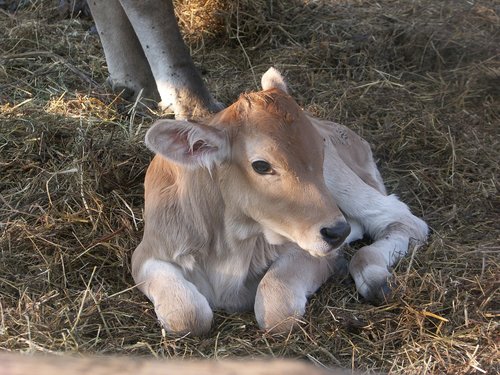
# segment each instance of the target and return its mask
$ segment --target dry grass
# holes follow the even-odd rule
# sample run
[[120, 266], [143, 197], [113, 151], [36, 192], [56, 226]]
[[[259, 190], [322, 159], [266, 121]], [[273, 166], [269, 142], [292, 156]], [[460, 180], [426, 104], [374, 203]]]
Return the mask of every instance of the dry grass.
[[375, 307], [360, 301], [352, 284], [331, 280], [310, 301], [303, 330], [281, 339], [259, 331], [252, 314], [217, 314], [211, 335], [202, 339], [165, 337], [156, 321], [152, 305], [134, 288], [130, 273], [130, 255], [140, 239], [142, 227], [142, 182], [150, 154], [142, 143], [143, 134], [158, 114], [119, 100], [105, 89], [106, 67], [97, 37], [88, 33], [92, 21], [83, 19], [54, 20], [53, 2], [33, 0], [13, 14], [0, 11], [0, 311], [0, 350], [139, 355], [176, 358], [275, 357], [302, 358], [317, 364], [405, 374], [494, 374], [500, 372], [499, 333], [499, 183], [500, 75], [499, 52], [500, 9], [494, 0], [473, 2], [421, 0], [270, 1], [198, 2], [191, 6], [195, 16], [200, 14], [199, 6], [224, 6], [222, 12], [212, 12], [219, 26], [211, 30], [212, 20], [200, 26], [185, 8], [179, 12], [196, 61], [216, 98], [229, 104], [242, 90], [255, 89], [260, 75], [272, 64], [287, 74], [293, 95], [307, 110], [350, 126], [371, 142], [390, 191], [396, 192], [434, 229], [428, 243], [396, 266], [398, 296], [392, 304]]

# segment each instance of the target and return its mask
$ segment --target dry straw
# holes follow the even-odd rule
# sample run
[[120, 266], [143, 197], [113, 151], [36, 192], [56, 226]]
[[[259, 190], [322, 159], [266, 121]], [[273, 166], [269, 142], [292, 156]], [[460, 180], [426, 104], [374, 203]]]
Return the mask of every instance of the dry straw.
[[200, 339], [167, 337], [159, 327], [152, 306], [133, 286], [130, 271], [130, 255], [142, 236], [142, 182], [150, 154], [142, 143], [144, 132], [159, 114], [136, 103], [127, 103], [108, 91], [105, 82], [107, 71], [97, 36], [89, 32], [93, 22], [81, 18], [59, 19], [53, 2], [33, 0], [13, 13], [0, 10], [0, 259], [0, 349], [33, 352], [121, 354], [179, 358], [286, 357], [304, 359], [321, 366], [338, 366], [403, 374], [494, 374], [500, 372], [498, 347], [499, 207], [499, 25], [500, 9], [496, 1], [368, 0], [322, 1], [196, 1], [179, 4], [179, 16], [195, 60], [216, 98], [229, 104], [242, 90], [254, 90], [261, 74], [272, 64], [286, 73], [292, 93], [307, 111], [349, 125], [371, 142], [390, 191], [395, 192], [429, 223], [433, 231], [427, 245], [415, 250], [395, 268], [396, 299], [387, 305], [373, 306], [360, 300], [351, 283], [331, 280], [310, 300], [302, 329], [283, 338], [260, 332], [251, 313], [230, 315], [218, 312], [210, 336]]

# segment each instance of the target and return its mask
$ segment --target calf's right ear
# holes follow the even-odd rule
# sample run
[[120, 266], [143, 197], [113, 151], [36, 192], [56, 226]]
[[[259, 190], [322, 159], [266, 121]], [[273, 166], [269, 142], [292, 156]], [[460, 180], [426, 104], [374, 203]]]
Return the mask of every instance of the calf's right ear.
[[229, 154], [229, 140], [225, 132], [207, 125], [183, 120], [165, 120], [158, 120], [146, 133], [145, 142], [148, 148], [154, 152], [159, 154], [170, 160], [183, 165], [191, 167], [205, 167], [210, 168], [215, 164], [224, 160]]

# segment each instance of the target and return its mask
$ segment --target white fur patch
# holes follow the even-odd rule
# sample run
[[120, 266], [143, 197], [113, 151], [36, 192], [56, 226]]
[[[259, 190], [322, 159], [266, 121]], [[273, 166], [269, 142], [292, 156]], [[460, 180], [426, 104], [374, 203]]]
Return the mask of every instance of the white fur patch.
[[357, 240], [362, 239], [364, 234], [364, 230], [360, 223], [356, 221], [351, 219], [350, 221], [348, 218], [348, 222], [351, 227], [351, 231], [344, 243], [348, 244]]
[[268, 228], [264, 227], [263, 230], [264, 235], [267, 242], [272, 245], [280, 245], [285, 243], [289, 241], [286, 238], [279, 234]]
[[278, 89], [288, 94], [288, 89], [283, 77], [279, 71], [273, 67], [272, 67], [267, 70], [267, 72], [262, 76], [261, 83], [263, 90], [268, 90], [273, 88]]

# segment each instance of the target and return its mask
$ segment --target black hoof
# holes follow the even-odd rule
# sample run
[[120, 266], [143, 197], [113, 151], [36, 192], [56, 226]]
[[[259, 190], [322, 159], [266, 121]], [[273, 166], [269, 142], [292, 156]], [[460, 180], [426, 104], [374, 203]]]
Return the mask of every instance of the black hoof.
[[369, 302], [377, 306], [387, 304], [393, 301], [395, 296], [395, 284], [393, 278], [388, 278], [384, 283], [377, 287], [374, 287], [369, 295], [365, 296], [365, 299]]
[[347, 259], [346, 260], [345, 255], [343, 251], [339, 251], [337, 256], [333, 261], [331, 264], [332, 268], [333, 277], [337, 279], [344, 279], [348, 277], [349, 275], [349, 263]]
[[133, 99], [135, 95], [135, 91], [127, 87], [119, 85], [117, 85], [112, 87], [114, 93], [121, 96], [123, 99], [127, 100], [131, 100]]

